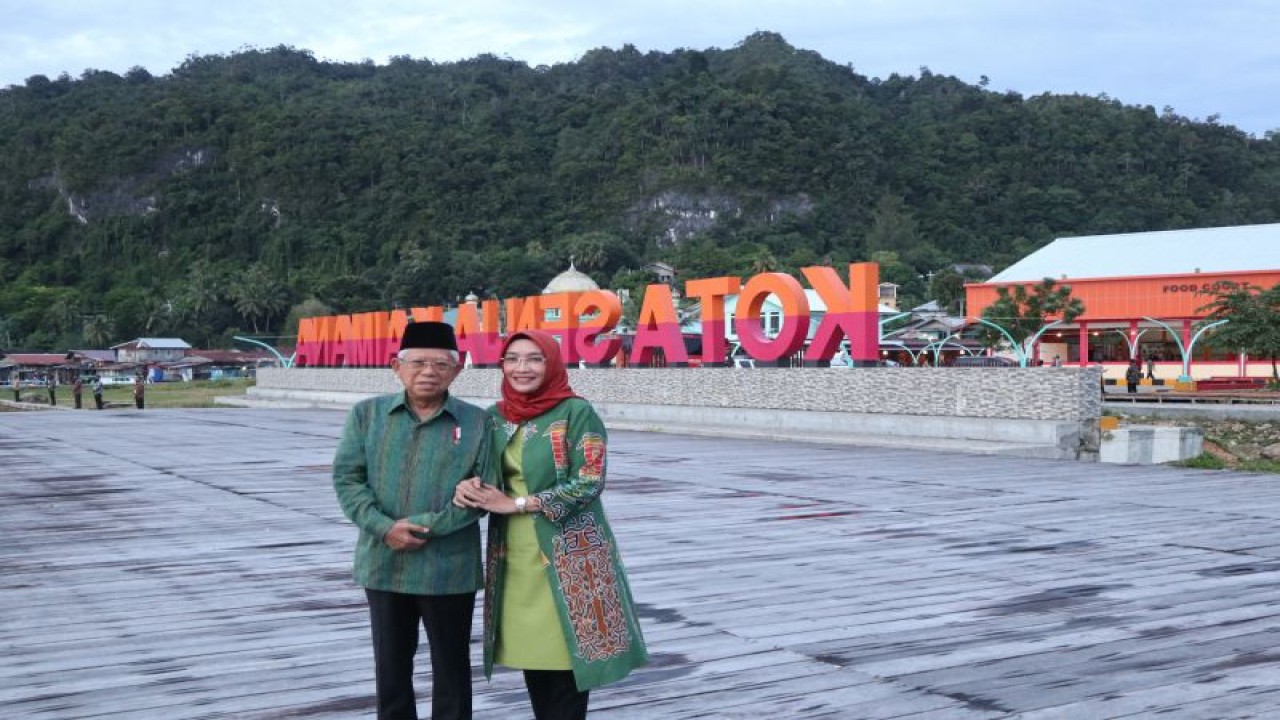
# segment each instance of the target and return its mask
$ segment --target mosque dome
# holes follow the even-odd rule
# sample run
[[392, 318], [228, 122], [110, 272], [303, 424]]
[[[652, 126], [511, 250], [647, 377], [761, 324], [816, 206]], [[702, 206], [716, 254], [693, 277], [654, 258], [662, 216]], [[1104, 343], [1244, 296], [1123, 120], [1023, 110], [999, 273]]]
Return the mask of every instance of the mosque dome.
[[571, 259], [569, 268], [552, 279], [543, 290], [542, 294], [550, 294], [568, 292], [583, 292], [600, 289], [597, 283], [588, 276], [575, 268]]

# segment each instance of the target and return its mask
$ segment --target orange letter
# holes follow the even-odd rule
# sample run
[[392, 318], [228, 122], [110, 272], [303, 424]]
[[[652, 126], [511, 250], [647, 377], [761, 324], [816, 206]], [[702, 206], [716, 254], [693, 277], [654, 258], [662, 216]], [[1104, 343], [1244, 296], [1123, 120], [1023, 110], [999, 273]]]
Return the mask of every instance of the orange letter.
[[629, 357], [630, 365], [651, 365], [654, 349], [661, 349], [668, 364], [672, 366], [687, 366], [688, 359], [671, 295], [670, 287], [664, 284], [652, 284], [647, 286], [638, 320], [633, 346]]
[[[758, 274], [749, 280], [739, 299], [737, 307], [737, 329], [740, 342], [743, 348], [752, 358], [762, 361], [776, 361], [793, 354], [802, 347], [807, 337], [809, 322], [809, 304], [803, 288], [795, 278], [787, 274], [773, 272]], [[766, 300], [771, 294], [778, 299], [782, 311], [781, 326], [775, 339], [768, 338], [761, 321], [761, 311]]]
[[[579, 317], [574, 311], [580, 292], [563, 292], [543, 295], [540, 298], [542, 313], [542, 321], [541, 329], [559, 337], [564, 361], [571, 366], [577, 363], [579, 359], [576, 343], [576, 336], [578, 331]], [[548, 314], [554, 310], [555, 318], [549, 318]]]
[[701, 364], [705, 366], [722, 366], [727, 364], [728, 341], [726, 332], [725, 297], [740, 292], [741, 282], [737, 277], [718, 277], [687, 281], [685, 286], [686, 296], [692, 299], [697, 298], [701, 304], [702, 343]]
[[581, 325], [575, 341], [578, 357], [591, 364], [602, 365], [608, 364], [616, 355], [621, 347], [621, 339], [615, 336], [598, 343], [594, 341], [601, 335], [612, 332], [621, 316], [621, 302], [613, 292], [598, 290], [584, 292], [575, 305], [574, 314], [580, 318]]

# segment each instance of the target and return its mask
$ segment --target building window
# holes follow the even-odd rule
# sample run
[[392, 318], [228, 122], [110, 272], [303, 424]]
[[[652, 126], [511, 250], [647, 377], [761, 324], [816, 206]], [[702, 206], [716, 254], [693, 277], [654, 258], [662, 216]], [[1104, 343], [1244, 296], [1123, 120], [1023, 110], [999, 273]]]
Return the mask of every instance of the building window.
[[770, 311], [764, 314], [764, 330], [767, 337], [774, 337], [780, 332], [781, 326], [781, 312]]

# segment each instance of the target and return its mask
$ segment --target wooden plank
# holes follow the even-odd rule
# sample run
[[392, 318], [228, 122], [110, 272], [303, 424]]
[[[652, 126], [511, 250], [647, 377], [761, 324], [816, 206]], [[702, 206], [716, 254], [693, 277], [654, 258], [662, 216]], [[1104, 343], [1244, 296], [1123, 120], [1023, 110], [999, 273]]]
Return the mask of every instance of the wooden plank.
[[[1275, 683], [1280, 622], [1280, 485], [1258, 475], [1147, 466], [1125, 467], [972, 455], [617, 432], [612, 437], [607, 505], [624, 554], [655, 661], [625, 681], [592, 693], [593, 718], [1092, 717], [1261, 717], [1280, 713]], [[349, 580], [353, 531], [333, 502], [328, 467], [343, 416], [335, 411], [218, 410], [99, 413], [4, 413], [0, 423], [0, 718], [372, 718], [372, 665], [363, 595]], [[519, 674], [501, 669], [491, 682], [476, 680], [476, 717], [530, 717]], [[418, 680], [424, 708], [431, 681], [424, 650]]]

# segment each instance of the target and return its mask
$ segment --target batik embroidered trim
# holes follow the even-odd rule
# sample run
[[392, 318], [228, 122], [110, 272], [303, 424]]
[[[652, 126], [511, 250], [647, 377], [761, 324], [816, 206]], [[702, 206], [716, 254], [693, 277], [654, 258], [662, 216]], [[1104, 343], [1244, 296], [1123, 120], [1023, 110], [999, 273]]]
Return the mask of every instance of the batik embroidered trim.
[[597, 433], [584, 433], [580, 440], [577, 449], [583, 453], [584, 463], [578, 474], [583, 478], [595, 481], [603, 480], [605, 469], [606, 446], [603, 436]]
[[563, 480], [567, 477], [567, 473], [569, 466], [568, 447], [566, 442], [567, 426], [567, 420], [558, 420], [553, 422], [548, 426], [547, 433], [551, 444], [556, 475], [558, 479]]
[[585, 513], [567, 521], [553, 540], [554, 562], [579, 654], [587, 662], [601, 661], [626, 653], [630, 643], [609, 544], [593, 516]]

